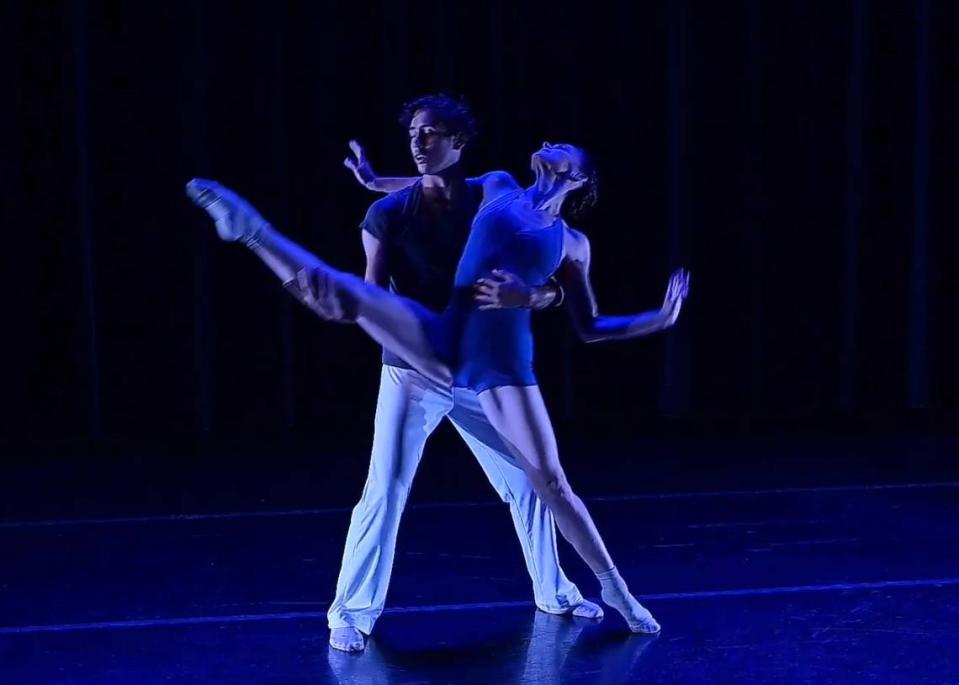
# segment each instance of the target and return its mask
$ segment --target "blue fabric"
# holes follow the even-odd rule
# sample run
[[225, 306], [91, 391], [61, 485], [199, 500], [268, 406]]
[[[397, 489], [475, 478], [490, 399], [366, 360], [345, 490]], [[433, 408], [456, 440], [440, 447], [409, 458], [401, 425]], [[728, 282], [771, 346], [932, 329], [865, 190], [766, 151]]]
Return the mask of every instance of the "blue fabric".
[[442, 316], [442, 340], [439, 344], [445, 351], [453, 374], [455, 387], [466, 387], [478, 392], [499, 386], [529, 386], [537, 383], [533, 369], [533, 344], [531, 330], [531, 310], [527, 308], [488, 310], [479, 310], [473, 300], [473, 283], [496, 269], [503, 269], [514, 273], [530, 287], [543, 286], [559, 265], [562, 255], [564, 224], [560, 219], [545, 227], [536, 224], [543, 216], [533, 210], [522, 191], [515, 191], [497, 199], [481, 209], [475, 219], [454, 279], [454, 292], [449, 306]]
[[[459, 196], [456, 203], [443, 212], [435, 215], [424, 209], [422, 185], [420, 181], [405, 189], [379, 199], [369, 207], [361, 228], [383, 242], [386, 246], [391, 291], [416, 301], [435, 312], [442, 312], [450, 300], [452, 284], [458, 260], [462, 254], [470, 231], [470, 227], [482, 199], [482, 183], [477, 179], [467, 179], [466, 192]], [[413, 368], [392, 351], [384, 349], [383, 364], [402, 368]]]

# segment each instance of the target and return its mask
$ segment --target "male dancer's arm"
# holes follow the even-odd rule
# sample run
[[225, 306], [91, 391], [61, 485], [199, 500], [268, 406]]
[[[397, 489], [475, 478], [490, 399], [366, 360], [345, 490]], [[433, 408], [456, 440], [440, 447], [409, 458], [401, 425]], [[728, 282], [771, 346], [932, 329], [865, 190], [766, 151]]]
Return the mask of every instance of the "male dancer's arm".
[[689, 273], [682, 269], [675, 271], [670, 278], [664, 302], [661, 308], [630, 315], [612, 316], [600, 314], [589, 277], [590, 259], [590, 247], [588, 239], [577, 231], [568, 230], [565, 240], [566, 256], [556, 274], [566, 294], [566, 306], [575, 329], [581, 340], [588, 343], [601, 341], [626, 339], [646, 335], [669, 328], [676, 323], [684, 300], [688, 294]]
[[478, 309], [483, 310], [513, 308], [529, 308], [533, 310], [540, 310], [560, 306], [564, 299], [564, 291], [557, 279], [553, 278], [545, 285], [530, 287], [516, 275], [508, 271], [496, 269], [488, 276], [477, 280], [474, 286], [474, 301], [479, 304]]
[[362, 242], [366, 258], [365, 281], [383, 288], [387, 288], [389, 284], [389, 276], [387, 254], [387, 247], [384, 242], [367, 231], [362, 230]]
[[361, 185], [370, 190], [377, 192], [390, 193], [399, 191], [415, 183], [419, 177], [380, 177], [375, 174], [360, 144], [354, 140], [349, 140], [349, 146], [356, 158], [346, 157], [343, 162], [344, 166], [350, 170]]
[[[542, 286], [529, 287], [513, 274], [505, 271], [494, 271], [489, 278], [479, 279], [475, 285], [475, 297], [480, 309], [521, 308], [540, 310], [559, 305], [563, 302], [563, 289], [555, 279]], [[419, 177], [381, 177], [377, 176], [358, 141], [352, 140], [348, 144], [355, 156], [344, 158], [344, 166], [350, 170], [361, 185], [370, 190], [389, 193], [404, 189], [417, 181]], [[366, 281], [386, 288], [389, 279], [386, 271], [385, 246], [375, 236], [363, 231], [363, 243], [367, 258]], [[482, 184], [485, 204], [499, 195], [520, 187], [508, 172], [495, 171], [484, 174], [476, 179]]]

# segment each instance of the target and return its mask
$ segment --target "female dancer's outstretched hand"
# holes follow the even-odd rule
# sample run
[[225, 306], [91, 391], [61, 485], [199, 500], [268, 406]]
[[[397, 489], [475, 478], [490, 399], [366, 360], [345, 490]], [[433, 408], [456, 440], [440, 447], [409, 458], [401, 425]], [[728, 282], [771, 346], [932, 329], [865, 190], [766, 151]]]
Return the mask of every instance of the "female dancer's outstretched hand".
[[344, 166], [352, 171], [358, 182], [366, 188], [370, 190], [377, 190], [377, 177], [368, 160], [361, 145], [355, 140], [349, 140], [349, 146], [355, 157], [347, 156], [344, 160]]
[[669, 327], [675, 324], [678, 319], [683, 302], [688, 296], [690, 277], [689, 272], [684, 269], [678, 269], [672, 273], [670, 277], [663, 305], [661, 309], [661, 313], [665, 320], [665, 327]]

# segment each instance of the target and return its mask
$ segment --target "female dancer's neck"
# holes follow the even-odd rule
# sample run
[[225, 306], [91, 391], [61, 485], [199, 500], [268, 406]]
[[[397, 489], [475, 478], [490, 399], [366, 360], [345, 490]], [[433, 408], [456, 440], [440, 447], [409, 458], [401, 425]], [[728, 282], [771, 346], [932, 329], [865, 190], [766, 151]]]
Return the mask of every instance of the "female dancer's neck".
[[565, 195], [564, 189], [552, 180], [544, 176], [541, 176], [537, 178], [535, 183], [526, 190], [526, 195], [529, 200], [535, 209], [547, 212], [554, 216], [559, 216], [562, 205]]

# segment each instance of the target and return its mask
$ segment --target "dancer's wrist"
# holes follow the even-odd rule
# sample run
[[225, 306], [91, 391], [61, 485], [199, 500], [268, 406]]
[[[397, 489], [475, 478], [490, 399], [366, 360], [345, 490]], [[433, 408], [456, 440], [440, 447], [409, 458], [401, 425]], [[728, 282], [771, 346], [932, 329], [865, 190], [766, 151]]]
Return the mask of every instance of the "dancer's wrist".
[[553, 290], [553, 300], [550, 305], [550, 307], [555, 308], [561, 307], [565, 299], [565, 292], [561, 284], [553, 277], [551, 277], [547, 285]]

